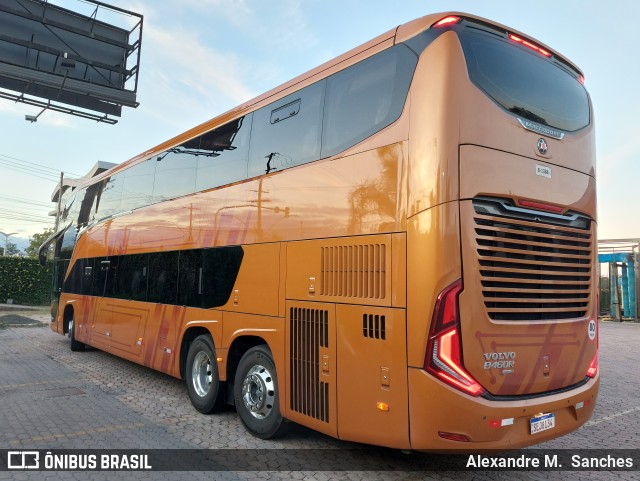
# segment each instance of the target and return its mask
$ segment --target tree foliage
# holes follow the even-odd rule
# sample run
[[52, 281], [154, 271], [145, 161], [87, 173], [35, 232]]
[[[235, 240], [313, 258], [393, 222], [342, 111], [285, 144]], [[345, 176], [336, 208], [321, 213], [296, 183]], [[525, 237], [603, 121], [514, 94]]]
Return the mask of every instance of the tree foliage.
[[38, 258], [38, 249], [44, 242], [48, 238], [54, 233], [54, 228], [45, 228], [41, 233], [37, 233], [30, 237], [29, 240], [30, 244], [25, 250], [26, 255], [31, 258]]
[[[14, 255], [19, 253], [20, 252], [16, 245], [16, 244], [13, 243], [9, 241], [6, 245], [7, 249], [7, 256], [14, 256]], [[0, 246], [0, 256], [4, 256], [5, 255], [4, 250], [4, 246]]]
[[46, 267], [42, 267], [37, 260], [33, 259], [14, 257], [0, 257], [0, 303], [7, 302], [7, 299], [12, 299], [15, 304], [36, 305], [47, 305], [50, 301], [53, 265], [49, 262]]

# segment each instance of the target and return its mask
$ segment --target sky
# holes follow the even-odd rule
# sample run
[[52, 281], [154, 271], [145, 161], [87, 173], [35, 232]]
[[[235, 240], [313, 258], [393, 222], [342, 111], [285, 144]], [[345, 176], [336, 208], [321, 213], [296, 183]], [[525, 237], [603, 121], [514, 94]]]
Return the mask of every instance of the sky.
[[[112, 4], [144, 15], [141, 64], [138, 91], [139, 108], [125, 108], [118, 124], [111, 126], [46, 110], [35, 123], [25, 122], [25, 115], [37, 115], [41, 109], [0, 98], [0, 232], [16, 234], [9, 239], [26, 238], [54, 222], [46, 214], [56, 208], [50, 199], [61, 170], [69, 177], [84, 175], [97, 161], [122, 162], [194, 126], [212, 118], [403, 23], [430, 13], [458, 11], [479, 15], [517, 29], [561, 52], [582, 69], [595, 110], [599, 239], [640, 238], [640, 105], [637, 19], [640, 15], [640, 2], [634, 0], [607, 2], [592, 0], [539, 0], [531, 3], [512, 0], [395, 0], [162, 0], [106, 1]], [[52, 0], [56, 3], [84, 13], [88, 5], [77, 0]]]

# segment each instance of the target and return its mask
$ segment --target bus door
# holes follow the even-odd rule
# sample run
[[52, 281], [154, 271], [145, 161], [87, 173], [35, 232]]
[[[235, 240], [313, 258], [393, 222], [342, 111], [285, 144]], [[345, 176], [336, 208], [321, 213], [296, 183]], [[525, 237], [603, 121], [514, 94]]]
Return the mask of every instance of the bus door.
[[146, 301], [148, 278], [148, 254], [135, 254], [117, 257], [117, 266], [111, 265], [110, 270], [113, 275], [111, 284], [112, 288], [109, 294], [111, 298], [112, 317], [110, 335], [111, 348], [114, 353], [130, 359], [135, 360], [142, 356], [142, 347], [144, 343], [144, 332], [151, 307]]
[[99, 344], [104, 349], [109, 350], [110, 346], [111, 331], [113, 312], [113, 299], [109, 297], [114, 278], [117, 267], [117, 258], [102, 257], [95, 259], [94, 265], [95, 272], [92, 289], [93, 295], [98, 298], [91, 326], [91, 338], [94, 344]]
[[[63, 288], [65, 276], [69, 265], [69, 259], [64, 259], [56, 258], [53, 265], [54, 271], [52, 286], [52, 295], [51, 302], [52, 300], [51, 311], [52, 319], [57, 319], [56, 315], [59, 307], [59, 301]], [[54, 330], [61, 333], [63, 328], [64, 330], [63, 324], [59, 324]]]

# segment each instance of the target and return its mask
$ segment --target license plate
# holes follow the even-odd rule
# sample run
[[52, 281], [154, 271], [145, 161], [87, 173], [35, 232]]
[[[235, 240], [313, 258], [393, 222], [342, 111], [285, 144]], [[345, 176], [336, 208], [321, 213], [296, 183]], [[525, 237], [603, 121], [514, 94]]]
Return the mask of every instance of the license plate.
[[547, 430], [551, 429], [555, 427], [555, 413], [548, 413], [530, 419], [530, 434], [535, 434]]

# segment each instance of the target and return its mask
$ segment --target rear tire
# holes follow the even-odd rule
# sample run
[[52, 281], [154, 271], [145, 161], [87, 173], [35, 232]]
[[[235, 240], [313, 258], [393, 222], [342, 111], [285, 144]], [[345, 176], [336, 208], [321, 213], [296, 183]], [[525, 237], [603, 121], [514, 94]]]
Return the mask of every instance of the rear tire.
[[266, 345], [259, 345], [248, 350], [239, 362], [234, 383], [234, 398], [237, 411], [243, 424], [252, 435], [262, 439], [269, 439], [281, 433], [284, 426], [283, 419], [279, 407], [279, 394], [277, 376], [272, 354]]
[[85, 350], [85, 344], [76, 340], [75, 335], [75, 323], [73, 317], [69, 322], [68, 332], [68, 336], [70, 340], [70, 350], [76, 352], [80, 352]]
[[201, 335], [192, 342], [189, 348], [186, 363], [186, 370], [185, 377], [191, 402], [196, 409], [202, 413], [207, 414], [220, 411], [224, 406], [224, 390], [219, 379], [217, 360], [212, 340], [210, 336], [206, 335]]

